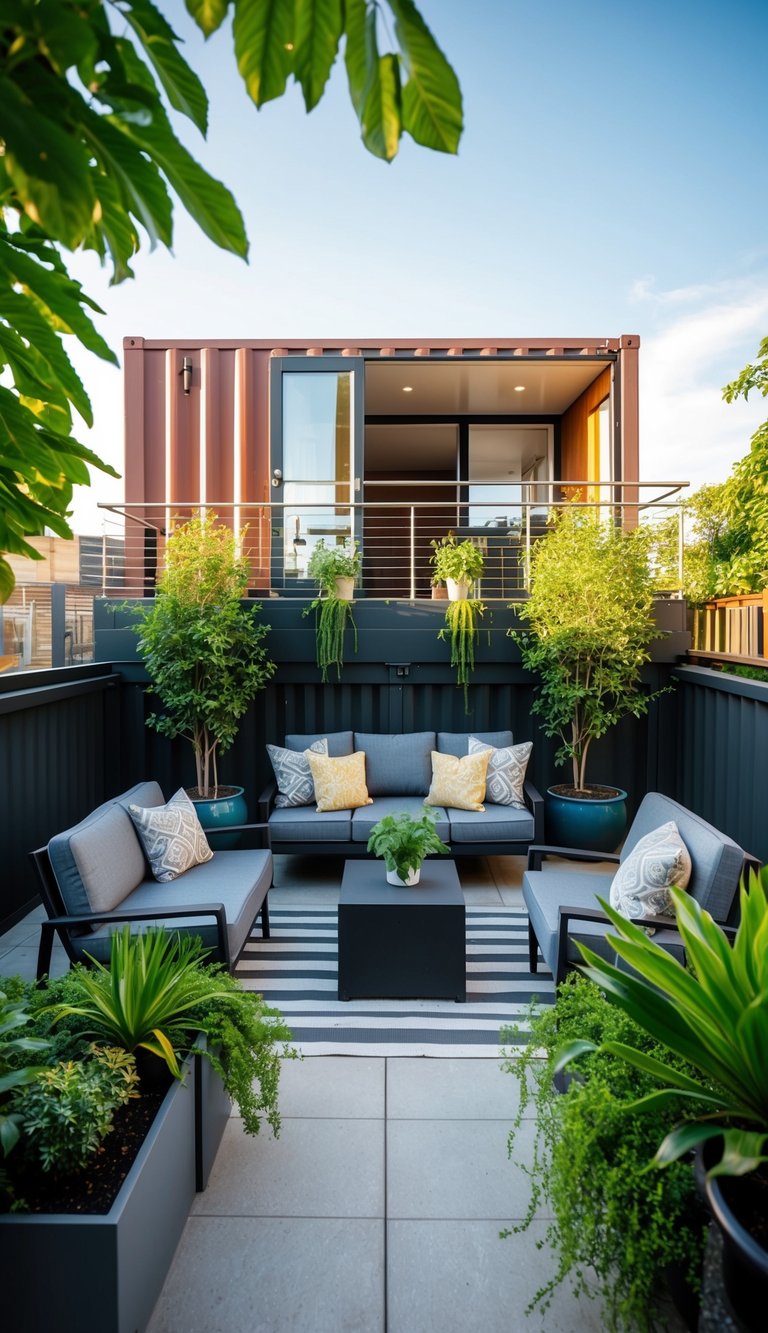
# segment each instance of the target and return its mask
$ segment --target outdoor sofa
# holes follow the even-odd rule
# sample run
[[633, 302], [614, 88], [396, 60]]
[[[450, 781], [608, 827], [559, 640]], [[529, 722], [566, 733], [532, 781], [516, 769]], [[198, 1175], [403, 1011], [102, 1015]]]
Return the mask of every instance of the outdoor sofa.
[[[259, 799], [258, 820], [268, 823], [273, 853], [339, 855], [349, 858], [367, 856], [367, 840], [374, 825], [385, 815], [403, 812], [420, 819], [432, 777], [432, 751], [462, 757], [468, 754], [470, 735], [495, 748], [513, 746], [512, 731], [457, 733], [427, 731], [396, 734], [350, 731], [285, 735], [284, 749], [302, 753], [315, 743], [326, 738], [329, 757], [339, 757], [362, 751], [365, 755], [365, 780], [372, 803], [358, 808], [318, 812], [313, 803], [277, 808], [275, 802], [278, 791], [276, 782], [269, 783]], [[437, 834], [450, 848], [452, 855], [524, 854], [531, 842], [544, 837], [544, 801], [531, 781], [526, 778], [523, 789], [524, 808], [494, 803], [486, 797], [483, 811], [434, 807]]]
[[184, 871], [168, 883], [155, 879], [127, 807], [131, 805], [145, 809], [166, 805], [163, 793], [156, 781], [142, 782], [104, 803], [76, 825], [54, 836], [46, 846], [32, 853], [48, 918], [42, 925], [37, 972], [38, 980], [49, 971], [54, 932], [58, 932], [71, 962], [88, 961], [86, 954], [101, 962], [109, 962], [111, 932], [126, 923], [139, 930], [154, 924], [201, 938], [211, 961], [223, 962], [231, 971], [241, 954], [257, 917], [261, 917], [263, 935], [269, 937], [268, 894], [274, 870], [268, 829], [254, 825], [240, 827], [264, 845], [251, 849], [214, 850], [211, 858]]

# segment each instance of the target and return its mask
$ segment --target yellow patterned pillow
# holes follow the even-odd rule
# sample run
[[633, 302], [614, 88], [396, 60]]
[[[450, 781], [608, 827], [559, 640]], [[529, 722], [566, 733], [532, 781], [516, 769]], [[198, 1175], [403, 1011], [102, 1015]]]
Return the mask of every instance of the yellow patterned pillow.
[[431, 805], [483, 812], [485, 808], [482, 803], [486, 788], [486, 774], [491, 751], [486, 751], [461, 757], [432, 751], [432, 782], [425, 803]]
[[365, 771], [365, 752], [359, 751], [347, 756], [330, 757], [306, 751], [314, 785], [318, 812], [324, 812], [356, 808], [373, 803], [367, 791]]

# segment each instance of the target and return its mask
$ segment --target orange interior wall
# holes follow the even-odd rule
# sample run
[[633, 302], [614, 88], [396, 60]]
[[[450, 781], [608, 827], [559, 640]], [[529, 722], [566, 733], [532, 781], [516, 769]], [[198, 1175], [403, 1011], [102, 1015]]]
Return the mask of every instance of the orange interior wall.
[[564, 414], [561, 421], [561, 461], [560, 472], [562, 480], [590, 480], [588, 452], [588, 416], [611, 392], [611, 369], [607, 366], [592, 384], [581, 394]]

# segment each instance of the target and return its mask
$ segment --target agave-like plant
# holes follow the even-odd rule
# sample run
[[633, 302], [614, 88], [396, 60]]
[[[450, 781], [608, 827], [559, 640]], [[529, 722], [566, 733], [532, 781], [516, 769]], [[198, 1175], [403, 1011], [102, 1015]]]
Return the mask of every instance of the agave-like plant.
[[[196, 937], [180, 937], [161, 929], [150, 929], [140, 935], [132, 935], [126, 926], [111, 936], [111, 955], [109, 968], [92, 959], [93, 968], [78, 968], [77, 989], [82, 992], [82, 1000], [52, 1005], [55, 1023], [68, 1016], [78, 1016], [85, 1020], [81, 1031], [133, 1052], [139, 1047], [151, 1052], [166, 1063], [173, 1076], [179, 1078], [181, 1073], [174, 1046], [186, 1045], [192, 1025], [186, 1015], [201, 1003], [200, 965], [208, 952]], [[206, 986], [205, 1000], [215, 997], [215, 987]], [[222, 984], [220, 991], [222, 998], [230, 993]]]
[[[677, 923], [692, 970], [688, 969], [646, 935], [644, 931], [601, 902], [619, 936], [608, 938], [635, 973], [623, 971], [580, 944], [587, 965], [581, 969], [633, 1020], [701, 1073], [701, 1081], [689, 1077], [664, 1062], [618, 1042], [606, 1042], [604, 1048], [657, 1078], [663, 1086], [636, 1103], [636, 1108], [661, 1106], [681, 1098], [689, 1100], [693, 1112], [665, 1137], [652, 1161], [663, 1167], [709, 1139], [721, 1139], [722, 1153], [709, 1175], [744, 1175], [768, 1160], [768, 866], [759, 872], [749, 871], [748, 884], [740, 889], [740, 923], [732, 944], [707, 912], [682, 890], [672, 888]], [[596, 1049], [592, 1042], [574, 1041], [562, 1046], [556, 1064], [561, 1069], [583, 1052]]]

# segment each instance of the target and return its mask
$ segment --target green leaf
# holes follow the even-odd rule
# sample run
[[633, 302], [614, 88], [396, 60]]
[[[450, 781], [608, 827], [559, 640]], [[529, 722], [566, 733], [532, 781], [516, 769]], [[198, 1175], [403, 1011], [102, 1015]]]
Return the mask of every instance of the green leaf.
[[376, 35], [376, 11], [367, 7], [366, 0], [346, 0], [345, 11], [345, 63], [351, 100], [361, 126], [366, 101], [371, 83], [378, 66], [378, 51]]
[[592, 1053], [600, 1049], [594, 1042], [581, 1039], [575, 1039], [563, 1043], [556, 1052], [553, 1067], [553, 1073], [561, 1072], [570, 1063], [575, 1059], [586, 1053]]
[[39, 111], [9, 78], [0, 77], [0, 139], [4, 144], [4, 165], [17, 193], [20, 204], [31, 220], [38, 223], [53, 237], [73, 250], [84, 238], [92, 224], [95, 198], [86, 155], [80, 142]]
[[207, 38], [221, 26], [228, 12], [230, 0], [185, 0], [187, 10], [198, 26], [203, 32]]
[[191, 120], [204, 136], [207, 132], [208, 116], [208, 98], [198, 77], [182, 57], [176, 44], [178, 37], [150, 0], [131, 0], [130, 8], [121, 7], [121, 12], [134, 31], [153, 66], [172, 106]]
[[385, 55], [379, 59], [369, 87], [362, 118], [362, 137], [367, 148], [375, 155], [389, 162], [397, 155], [401, 132], [399, 63], [394, 55]]
[[81, 285], [69, 276], [54, 248], [17, 234], [9, 235], [0, 233], [0, 274], [5, 273], [10, 281], [18, 284], [32, 294], [50, 315], [54, 324], [76, 335], [82, 345], [106, 361], [119, 366], [117, 357], [97, 331], [83, 309], [84, 303], [99, 313], [104, 313], [82, 290]]
[[311, 111], [321, 98], [337, 53], [343, 26], [342, 5], [340, 0], [295, 0], [295, 46], [293, 72], [302, 89], [307, 112]]
[[412, 0], [390, 0], [395, 19], [395, 26], [409, 78], [403, 87], [403, 128], [419, 143], [426, 147], [456, 154], [463, 127], [462, 96], [455, 73], [441, 51]]
[[[101, 116], [89, 111], [84, 116], [82, 126], [84, 137], [98, 159], [103, 171], [113, 178], [107, 196], [114, 208], [114, 190], [120, 190], [122, 207], [132, 212], [147, 232], [152, 248], [159, 241], [169, 247], [172, 240], [172, 211], [170, 198], [155, 161], [148, 159], [141, 150], [143, 145], [132, 141], [131, 128], [115, 116]], [[121, 252], [121, 261], [125, 262], [129, 256]]]
[[233, 30], [237, 63], [250, 97], [259, 108], [269, 101], [281, 96], [285, 91], [288, 77], [293, 67], [294, 32], [293, 7], [282, 0], [235, 0]]

